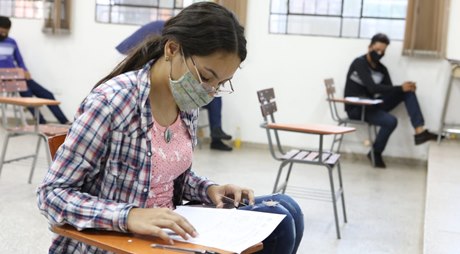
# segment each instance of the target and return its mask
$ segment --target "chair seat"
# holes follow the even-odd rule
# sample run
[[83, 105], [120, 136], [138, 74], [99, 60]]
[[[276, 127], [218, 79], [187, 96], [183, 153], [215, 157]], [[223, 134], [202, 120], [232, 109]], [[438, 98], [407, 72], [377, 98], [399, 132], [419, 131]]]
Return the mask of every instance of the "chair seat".
[[8, 131], [12, 132], [21, 133], [41, 134], [49, 137], [52, 136], [63, 134], [67, 133], [70, 126], [65, 125], [53, 124], [40, 124], [38, 127], [38, 133], [35, 129], [35, 125], [28, 125], [17, 127], [8, 128]]
[[[301, 162], [299, 163], [306, 162], [304, 163], [312, 162], [319, 163], [319, 152], [315, 151], [303, 150], [296, 149], [292, 149], [282, 156], [281, 157], [282, 160], [292, 160], [296, 162]], [[340, 158], [340, 154], [328, 152], [323, 152], [322, 155], [322, 162], [326, 164], [328, 164], [332, 166], [336, 164]]]

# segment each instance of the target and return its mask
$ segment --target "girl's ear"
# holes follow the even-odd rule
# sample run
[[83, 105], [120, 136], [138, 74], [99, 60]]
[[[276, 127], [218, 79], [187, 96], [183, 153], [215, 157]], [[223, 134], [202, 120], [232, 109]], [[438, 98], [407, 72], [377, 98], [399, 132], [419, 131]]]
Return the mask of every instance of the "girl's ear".
[[180, 54], [180, 45], [176, 42], [172, 40], [168, 40], [165, 45], [164, 50], [164, 56], [170, 58], [174, 57], [176, 54]]

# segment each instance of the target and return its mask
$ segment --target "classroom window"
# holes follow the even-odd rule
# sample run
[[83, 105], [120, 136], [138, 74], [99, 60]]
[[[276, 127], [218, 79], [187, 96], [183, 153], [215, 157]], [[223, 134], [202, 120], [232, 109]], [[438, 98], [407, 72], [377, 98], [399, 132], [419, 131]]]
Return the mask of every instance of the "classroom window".
[[103, 23], [130, 24], [142, 25], [155, 20], [166, 20], [175, 15], [185, 7], [195, 2], [201, 2], [196, 0], [96, 0], [96, 21]]
[[340, 37], [361, 38], [369, 38], [379, 32], [386, 33], [391, 39], [402, 40], [404, 36], [405, 21], [407, 6], [407, 0], [271, 0], [270, 9], [269, 32], [276, 34], [288, 34], [311, 35]]
[[41, 19], [43, 16], [43, 0], [0, 0], [0, 15], [5, 16], [17, 18], [28, 18]]
[[48, 33], [54, 34], [61, 33], [66, 33], [70, 32], [70, 22], [71, 4], [71, 0], [44, 0], [44, 26], [42, 30], [43, 32]]

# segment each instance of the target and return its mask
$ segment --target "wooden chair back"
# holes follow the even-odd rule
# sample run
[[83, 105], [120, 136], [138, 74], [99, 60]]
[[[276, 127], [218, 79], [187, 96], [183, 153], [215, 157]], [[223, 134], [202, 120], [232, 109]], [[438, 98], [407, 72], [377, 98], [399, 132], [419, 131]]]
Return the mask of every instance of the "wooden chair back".
[[339, 123], [339, 126], [342, 119], [342, 117], [341, 117], [337, 108], [335, 94], [336, 90], [335, 86], [334, 81], [332, 78], [328, 78], [323, 80], [326, 88], [327, 98], [327, 99], [329, 106], [331, 116], [333, 120]]
[[27, 85], [26, 83], [24, 70], [20, 68], [0, 68], [0, 92], [6, 93], [10, 93], [26, 91], [27, 89]]
[[64, 143], [65, 137], [66, 139], [67, 134], [62, 134], [54, 136], [48, 138], [48, 144], [51, 157], [54, 160], [55, 155], [60, 146]]
[[268, 115], [273, 116], [273, 113], [277, 111], [277, 108], [275, 100], [274, 102], [275, 97], [274, 90], [273, 88], [269, 88], [263, 90], [257, 91], [258, 98], [260, 103], [261, 112], [265, 120], [267, 119], [265, 119]]
[[327, 95], [329, 99], [334, 98], [334, 96], [336, 91], [334, 81], [332, 78], [327, 78], [329, 79], [324, 79], [324, 83], [326, 87], [326, 89]]

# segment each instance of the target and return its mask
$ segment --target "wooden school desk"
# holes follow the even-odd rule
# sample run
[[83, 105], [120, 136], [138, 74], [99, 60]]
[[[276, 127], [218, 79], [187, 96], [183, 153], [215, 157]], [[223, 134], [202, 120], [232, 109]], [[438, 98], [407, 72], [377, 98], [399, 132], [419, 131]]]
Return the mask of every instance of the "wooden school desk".
[[[79, 231], [68, 225], [62, 226], [54, 226], [51, 230], [57, 234], [77, 240], [86, 244], [90, 245], [119, 254], [158, 254], [181, 253], [187, 253], [185, 252], [181, 252], [163, 249], [152, 248], [150, 245], [154, 243], [159, 244], [167, 244], [162, 240], [155, 237], [143, 236], [110, 231], [89, 230]], [[220, 254], [230, 254], [230, 252], [208, 247], [176, 241], [175, 242], [174, 246], [194, 249], [214, 251]], [[263, 249], [262, 243], [258, 243], [244, 251], [243, 254], [254, 253]]]

